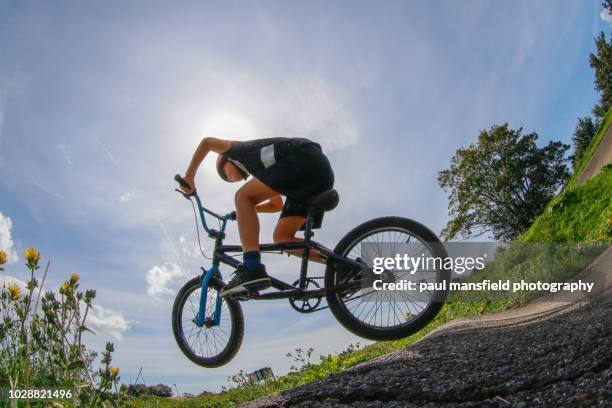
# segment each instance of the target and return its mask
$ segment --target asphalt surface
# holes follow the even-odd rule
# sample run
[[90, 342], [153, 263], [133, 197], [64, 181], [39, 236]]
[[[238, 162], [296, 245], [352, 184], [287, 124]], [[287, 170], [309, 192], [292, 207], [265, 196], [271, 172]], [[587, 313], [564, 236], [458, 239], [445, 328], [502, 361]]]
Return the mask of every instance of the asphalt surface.
[[320, 381], [287, 391], [281, 394], [247, 404], [248, 407], [334, 407], [341, 406], [364, 407], [557, 407], [612, 406], [612, 290], [608, 289], [602, 297], [585, 307], [517, 326], [505, 327], [476, 328], [460, 331], [441, 332], [422, 341], [411, 347], [358, 366]]

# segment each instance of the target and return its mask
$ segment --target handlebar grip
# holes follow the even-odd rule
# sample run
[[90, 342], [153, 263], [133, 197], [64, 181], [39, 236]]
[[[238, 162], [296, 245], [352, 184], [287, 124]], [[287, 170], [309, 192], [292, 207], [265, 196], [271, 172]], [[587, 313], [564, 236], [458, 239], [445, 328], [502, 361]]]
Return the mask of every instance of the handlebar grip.
[[175, 175], [174, 180], [179, 183], [182, 187], [188, 188], [192, 188], [191, 187], [179, 174]]
[[229, 219], [233, 221], [235, 221], [237, 217], [236, 211], [232, 211], [229, 215]]

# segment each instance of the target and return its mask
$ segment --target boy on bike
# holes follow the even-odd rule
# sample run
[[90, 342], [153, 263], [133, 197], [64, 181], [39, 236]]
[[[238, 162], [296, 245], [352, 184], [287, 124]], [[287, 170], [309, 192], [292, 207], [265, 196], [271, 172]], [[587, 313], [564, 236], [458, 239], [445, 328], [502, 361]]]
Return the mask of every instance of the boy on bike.
[[[235, 195], [235, 201], [239, 233], [244, 255], [243, 268], [239, 268], [234, 276], [220, 292], [221, 297], [250, 290], [261, 290], [270, 286], [270, 279], [262, 262], [259, 250], [259, 225], [258, 212], [282, 212], [273, 234], [273, 239], [276, 243], [301, 241], [295, 235], [305, 222], [307, 211], [304, 201], [309, 198], [332, 188], [334, 183], [334, 176], [331, 166], [320, 145], [308, 139], [302, 138], [271, 138], [248, 141], [232, 141], [207, 137], [202, 140], [194, 154], [184, 178], [191, 188], [181, 187], [184, 192], [189, 194], [195, 191], [195, 176], [199, 166], [208, 153], [212, 151], [218, 154], [216, 165], [219, 176], [227, 182], [246, 181], [250, 174], [254, 177], [238, 189]], [[323, 214], [319, 213], [315, 219], [315, 224], [320, 224]], [[287, 196], [284, 204], [280, 195]]]

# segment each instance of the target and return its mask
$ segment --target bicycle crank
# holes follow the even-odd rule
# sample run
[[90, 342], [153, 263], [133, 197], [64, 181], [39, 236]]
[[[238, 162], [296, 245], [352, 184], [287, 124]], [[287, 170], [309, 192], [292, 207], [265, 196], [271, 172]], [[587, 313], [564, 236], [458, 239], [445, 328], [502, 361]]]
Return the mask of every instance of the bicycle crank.
[[[328, 307], [316, 308], [320, 305], [323, 295], [320, 296], [304, 297], [291, 297], [288, 299], [290, 304], [292, 308], [298, 312], [303, 313], [310, 313], [321, 310]], [[305, 290], [312, 289], [319, 289], [320, 285], [312, 278], [307, 278], [306, 281]], [[299, 279], [293, 283], [293, 286], [297, 286], [299, 283]]]

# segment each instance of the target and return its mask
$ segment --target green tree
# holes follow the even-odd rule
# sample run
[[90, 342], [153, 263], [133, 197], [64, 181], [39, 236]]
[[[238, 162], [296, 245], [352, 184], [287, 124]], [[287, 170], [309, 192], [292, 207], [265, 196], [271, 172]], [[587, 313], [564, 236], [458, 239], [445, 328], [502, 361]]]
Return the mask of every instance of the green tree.
[[595, 89], [600, 92], [600, 102], [593, 107], [593, 112], [599, 124], [612, 104], [612, 35], [610, 38], [610, 42], [606, 41], [605, 33], [602, 32], [595, 38], [596, 54], [590, 53], [590, 66], [594, 69], [595, 77]]
[[479, 236], [490, 232], [495, 239], [510, 240], [526, 230], [537, 216], [541, 214], [546, 204], [555, 194], [569, 176], [565, 155], [570, 146], [559, 142], [549, 142], [547, 146], [540, 148], [536, 145], [537, 133], [522, 134], [522, 128], [511, 130], [506, 122], [503, 126], [494, 126], [489, 130], [480, 132], [477, 143], [465, 148], [458, 149], [452, 158], [450, 168], [439, 172], [438, 183], [449, 195], [449, 214], [452, 218], [441, 233], [445, 238], [452, 239], [458, 236]]
[[148, 388], [150, 393], [157, 396], [162, 397], [171, 397], [173, 394], [171, 387], [167, 385], [163, 384], [159, 384], [157, 385], [149, 386]]
[[579, 118], [573, 134], [572, 141], [574, 149], [574, 152], [570, 159], [571, 159], [573, 168], [575, 170], [582, 157], [596, 134], [597, 128], [595, 124], [589, 116]]
[[126, 389], [127, 394], [133, 397], [138, 397], [144, 395], [148, 395], [149, 393], [149, 388], [144, 384], [129, 384]]

